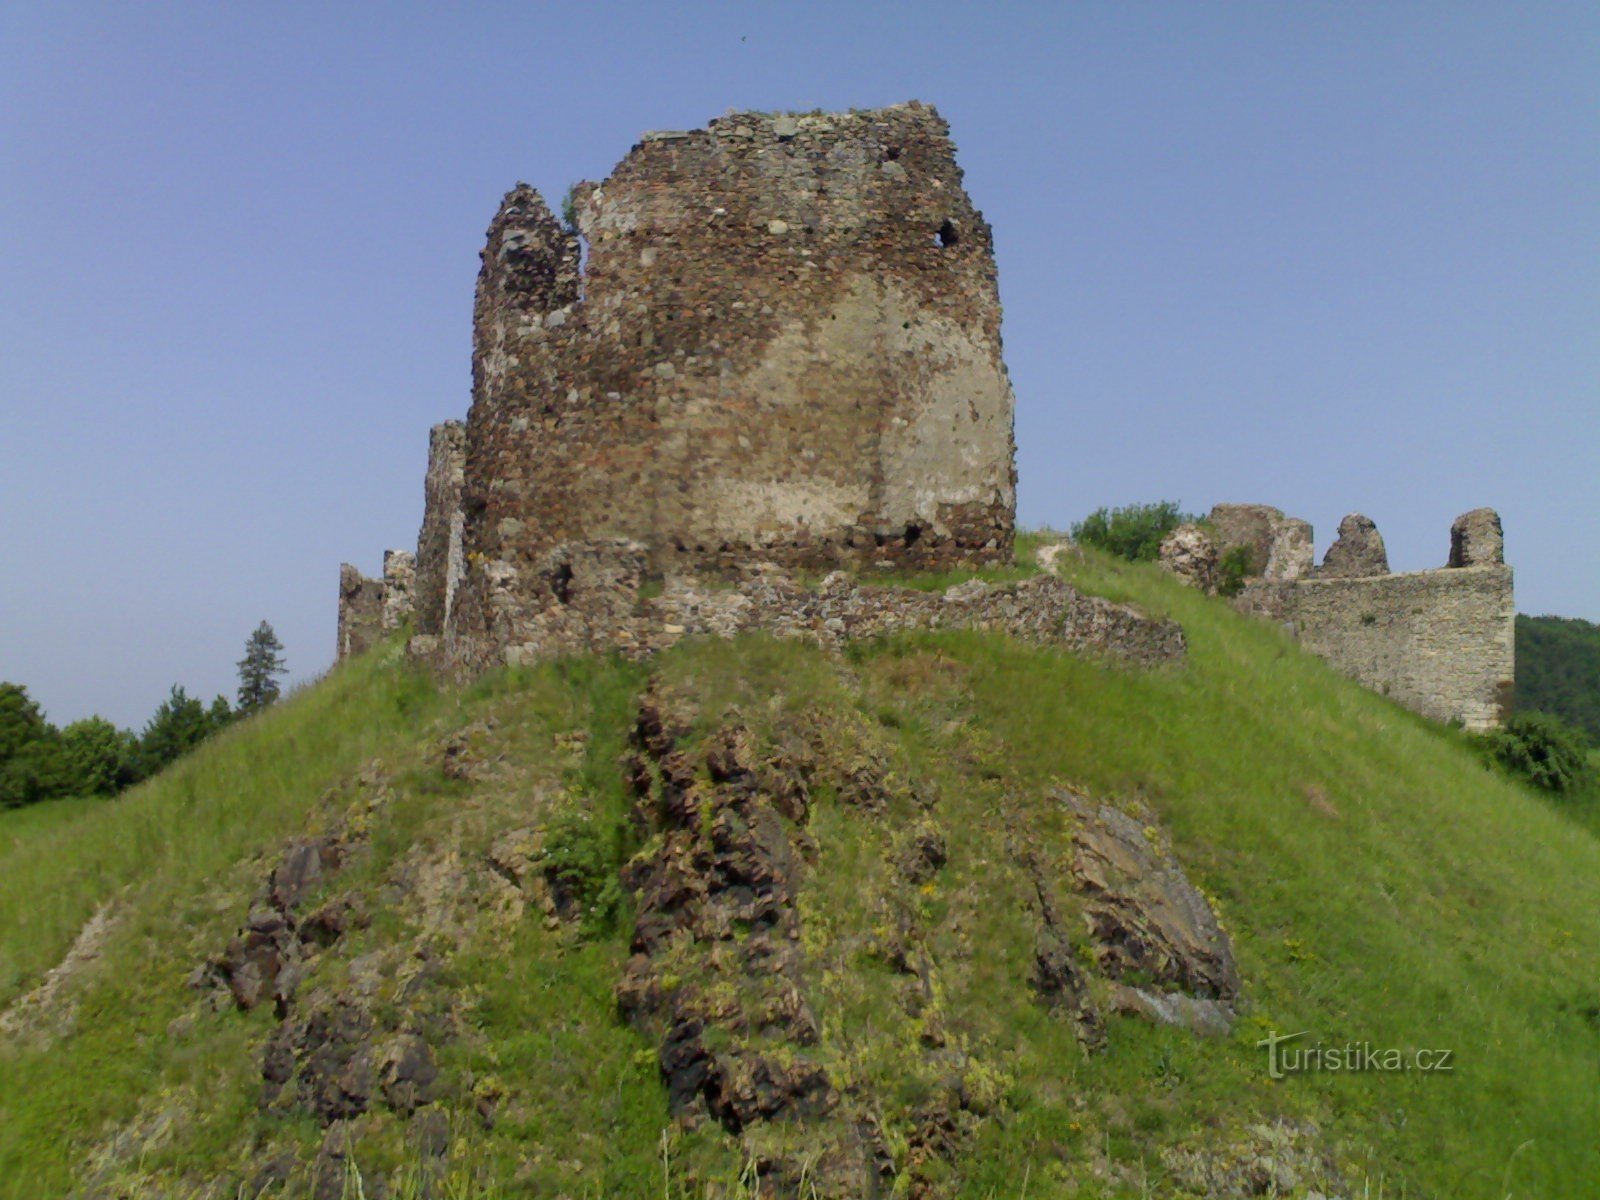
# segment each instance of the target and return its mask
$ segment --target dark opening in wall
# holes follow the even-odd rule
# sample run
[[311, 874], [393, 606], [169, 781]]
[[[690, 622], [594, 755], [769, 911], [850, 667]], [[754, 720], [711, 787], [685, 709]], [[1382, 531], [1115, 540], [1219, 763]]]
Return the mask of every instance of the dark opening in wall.
[[908, 548], [916, 544], [923, 532], [920, 526], [913, 523], [906, 526], [904, 537], [904, 545]]
[[556, 569], [551, 578], [551, 586], [557, 600], [564, 605], [571, 603], [571, 586], [574, 575], [572, 567], [569, 563], [561, 563]]
[[939, 228], [937, 235], [937, 241], [941, 248], [947, 248], [955, 246], [959, 242], [958, 230], [953, 222], [946, 219]]

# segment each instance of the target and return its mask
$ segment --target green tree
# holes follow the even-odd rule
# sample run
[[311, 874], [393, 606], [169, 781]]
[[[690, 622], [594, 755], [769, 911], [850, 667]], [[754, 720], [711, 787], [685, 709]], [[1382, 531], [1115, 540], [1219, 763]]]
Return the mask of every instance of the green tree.
[[95, 716], [69, 724], [61, 732], [62, 748], [68, 770], [72, 778], [71, 791], [83, 795], [113, 795], [138, 780], [138, 741], [131, 733], [119, 729], [103, 718]]
[[1515, 705], [1518, 711], [1541, 711], [1551, 713], [1581, 731], [1590, 745], [1600, 747], [1600, 624], [1580, 619], [1517, 614], [1515, 629]]
[[21, 685], [0, 682], [0, 808], [17, 807], [64, 794], [71, 788], [71, 778], [62, 750], [59, 732], [46, 721], [40, 709]]
[[238, 691], [238, 714], [248, 715], [276, 701], [281, 691], [276, 678], [285, 674], [287, 669], [281, 655], [283, 647], [270, 624], [263, 620], [248, 639], [245, 656], [238, 664], [240, 683]]
[[1100, 508], [1071, 527], [1070, 533], [1074, 541], [1098, 548], [1132, 561], [1155, 561], [1164, 537], [1179, 525], [1195, 518], [1182, 512], [1177, 502], [1163, 501], [1149, 504], [1136, 504], [1114, 509]]
[[237, 715], [225, 696], [218, 694], [207, 711], [207, 718], [211, 733], [216, 733], [231, 723]]
[[204, 740], [212, 730], [206, 710], [199, 700], [188, 696], [182, 686], [174, 685], [167, 700], [160, 706], [141, 735], [139, 747], [140, 766], [145, 774], [152, 776]]

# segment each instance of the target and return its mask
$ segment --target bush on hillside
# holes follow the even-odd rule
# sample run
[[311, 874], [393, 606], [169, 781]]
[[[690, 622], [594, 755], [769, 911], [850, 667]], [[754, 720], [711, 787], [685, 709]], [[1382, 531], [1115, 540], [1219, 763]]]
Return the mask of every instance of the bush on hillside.
[[1131, 561], [1155, 561], [1163, 538], [1179, 525], [1196, 518], [1182, 512], [1176, 502], [1162, 501], [1156, 503], [1136, 504], [1114, 509], [1100, 508], [1072, 527], [1070, 533], [1074, 541], [1095, 547]]
[[1589, 772], [1588, 752], [1581, 735], [1554, 716], [1542, 713], [1519, 713], [1511, 717], [1502, 728], [1486, 735], [1484, 741], [1491, 757], [1516, 776], [1543, 790], [1555, 793], [1573, 792], [1586, 785]]
[[613, 925], [623, 899], [619, 878], [620, 862], [611, 836], [586, 813], [566, 813], [556, 818], [548, 829], [546, 840], [545, 870], [559, 903], [572, 902], [580, 909], [582, 928], [591, 933], [607, 930]]
[[1252, 574], [1252, 552], [1249, 546], [1241, 544], [1230, 547], [1222, 554], [1218, 562], [1217, 573], [1217, 592], [1224, 597], [1233, 597], [1241, 591]]

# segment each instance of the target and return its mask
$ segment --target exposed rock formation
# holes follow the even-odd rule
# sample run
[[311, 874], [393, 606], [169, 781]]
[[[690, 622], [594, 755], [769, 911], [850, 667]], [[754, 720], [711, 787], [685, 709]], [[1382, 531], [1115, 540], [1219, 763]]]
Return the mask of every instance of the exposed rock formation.
[[1117, 1008], [1161, 1023], [1182, 1025], [1203, 1033], [1226, 1033], [1231, 1026], [1242, 984], [1229, 941], [1206, 900], [1183, 873], [1160, 830], [1106, 804], [1096, 805], [1086, 797], [1063, 789], [1055, 795], [1074, 814], [1072, 875], [1076, 889], [1086, 897], [1085, 918], [1094, 943], [1096, 963], [1103, 973], [1117, 982], [1112, 1001]]
[[1329, 578], [1357, 578], [1384, 575], [1389, 571], [1384, 543], [1373, 520], [1359, 513], [1350, 513], [1341, 520], [1336, 541], [1331, 545], [1318, 572], [1319, 576]]

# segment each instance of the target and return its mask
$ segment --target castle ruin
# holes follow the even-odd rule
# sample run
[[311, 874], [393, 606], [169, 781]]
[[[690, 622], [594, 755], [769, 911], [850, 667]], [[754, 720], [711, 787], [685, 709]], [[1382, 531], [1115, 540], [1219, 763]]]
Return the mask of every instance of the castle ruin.
[[[341, 568], [338, 656], [358, 653], [412, 619], [411, 654], [457, 674], [577, 651], [649, 654], [687, 636], [761, 630], [830, 644], [905, 628], [979, 627], [1146, 664], [1182, 658], [1185, 639], [1176, 624], [1075, 592], [1052, 571], [1011, 585], [963, 583], [940, 594], [872, 584], [877, 572], [991, 567], [1012, 561], [1015, 512], [1014, 399], [1001, 354], [1001, 313], [990, 229], [965, 192], [947, 126], [932, 107], [916, 103], [844, 114], [730, 114], [694, 131], [646, 133], [604, 182], [576, 184], [557, 215], [524, 183], [506, 195], [488, 230], [475, 296], [471, 411], [432, 429], [417, 552], [387, 554], [382, 581]], [[1163, 548], [1163, 562], [1188, 581], [1214, 591], [1225, 554], [1243, 554], [1247, 580], [1236, 606], [1283, 623], [1303, 644], [1359, 680], [1423, 714], [1482, 730], [1509, 712], [1515, 614], [1496, 516], [1484, 509], [1458, 520], [1448, 569], [1391, 575], [1377, 527], [1353, 513], [1320, 567], [1312, 562], [1312, 527], [1265, 505], [1217, 505], [1203, 527], [1182, 526]]]
[[[415, 654], [457, 671], [595, 648], [643, 654], [688, 634], [766, 628], [829, 640], [891, 628], [981, 624], [1047, 640], [1159, 659], [1183, 651], [1177, 627], [1077, 594], [1057, 579], [942, 596], [860, 585], [876, 571], [975, 568], [1011, 562], [1015, 522], [1014, 399], [1001, 354], [1001, 313], [990, 229], [965, 192], [946, 123], [933, 108], [914, 102], [876, 110], [810, 115], [730, 114], [694, 131], [646, 133], [605, 182], [576, 184], [557, 215], [524, 183], [508, 193], [489, 227], [474, 303], [473, 396], [467, 420], [433, 429], [414, 579]], [[341, 653], [372, 640], [369, 593], [389, 588], [346, 567], [341, 584]], [[793, 576], [826, 575], [821, 586], [800, 585]]]
[[1512, 571], [1504, 562], [1502, 524], [1493, 509], [1477, 509], [1456, 518], [1445, 568], [1390, 574], [1384, 542], [1373, 521], [1358, 512], [1346, 516], [1320, 567], [1314, 564], [1312, 526], [1266, 505], [1225, 504], [1214, 507], [1202, 528], [1191, 524], [1173, 532], [1162, 547], [1162, 563], [1185, 581], [1210, 591], [1218, 588], [1220, 561], [1233, 549], [1245, 560], [1246, 581], [1233, 602], [1239, 610], [1277, 621], [1305, 647], [1361, 683], [1430, 718], [1480, 731], [1498, 726], [1510, 713], [1513, 693], [1515, 613]]

